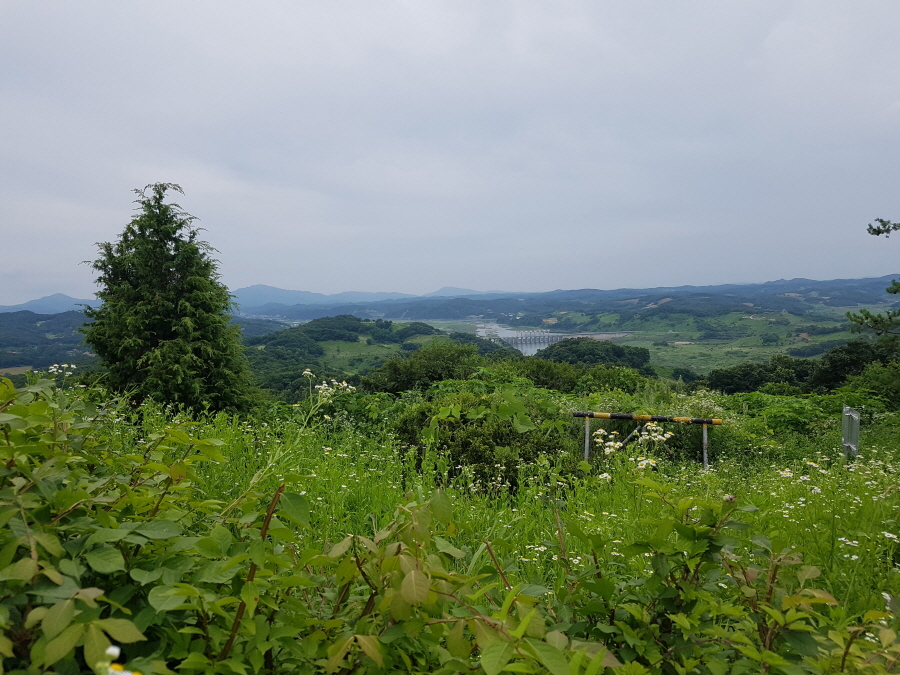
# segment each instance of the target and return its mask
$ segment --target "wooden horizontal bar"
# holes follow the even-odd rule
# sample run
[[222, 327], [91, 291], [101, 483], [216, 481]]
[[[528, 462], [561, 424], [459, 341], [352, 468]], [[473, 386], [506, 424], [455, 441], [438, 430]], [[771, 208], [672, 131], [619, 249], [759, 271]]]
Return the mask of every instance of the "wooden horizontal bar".
[[669, 422], [691, 424], [722, 425], [723, 420], [715, 418], [699, 418], [646, 415], [616, 413], [586, 412], [576, 411], [572, 413], [574, 417], [622, 420], [642, 421], [649, 422]]

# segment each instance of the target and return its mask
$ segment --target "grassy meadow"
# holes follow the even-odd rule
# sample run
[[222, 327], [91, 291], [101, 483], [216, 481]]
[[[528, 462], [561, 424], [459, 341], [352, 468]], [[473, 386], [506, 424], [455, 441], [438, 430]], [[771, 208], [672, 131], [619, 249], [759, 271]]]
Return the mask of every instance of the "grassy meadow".
[[[314, 524], [308, 546], [324, 547], [351, 534], [373, 535], [393, 519], [396, 505], [442, 488], [452, 497], [457, 508], [455, 544], [476, 556], [483, 555], [485, 539], [503, 559], [504, 571], [524, 583], [551, 585], [561, 573], [563, 548], [572, 566], [587, 562], [591, 550], [562, 524], [570, 522], [604, 540], [605, 563], [630, 575], [641, 575], [645, 561], [622, 554], [628, 544], [645, 537], [663, 506], [635, 481], [648, 476], [671, 490], [671, 498], [691, 497], [718, 500], [732, 494], [740, 504], [758, 508], [744, 518], [750, 525], [737, 548], [750, 555], [752, 535], [767, 535], [777, 548], [794, 547], [806, 563], [822, 570], [822, 585], [854, 614], [884, 606], [883, 593], [900, 597], [900, 415], [886, 413], [871, 416], [862, 426], [860, 457], [847, 459], [842, 451], [839, 417], [825, 415], [798, 433], [785, 428], [774, 432], [762, 419], [737, 412], [735, 398], [707, 394], [659, 396], [658, 391], [646, 402], [671, 414], [700, 412], [725, 418], [723, 427], [710, 427], [710, 470], [704, 471], [698, 460], [698, 428], [667, 424], [675, 438], [657, 447], [627, 446], [608, 455], [594, 442], [590, 466], [571, 471], [573, 454], [580, 454], [581, 420], [570, 422], [568, 449], [542, 454], [533, 462], [514, 461], [517, 489], [510, 489], [508, 460], [494, 478], [476, 475], [435, 448], [427, 448], [423, 471], [415, 471], [417, 449], [401, 445], [390, 425], [398, 403], [372, 403], [363, 420], [340, 408], [306, 422], [300, 406], [284, 409], [264, 422], [221, 415], [201, 422], [196, 434], [221, 439], [225, 462], [207, 465], [199, 474], [194, 488], [205, 498], [230, 501], [250, 488], [270, 492], [287, 480], [312, 502]], [[606, 411], [623, 404], [621, 394], [598, 394], [587, 400], [568, 400], [563, 405]], [[144, 432], [161, 429], [172, 420], [163, 411], [144, 417]], [[638, 469], [638, 458], [652, 457], [657, 466]], [[680, 438], [689, 449], [675, 452], [666, 448]], [[593, 419], [592, 431], [605, 426]], [[134, 430], [123, 426], [123, 439]], [[623, 437], [630, 428], [619, 423]]]

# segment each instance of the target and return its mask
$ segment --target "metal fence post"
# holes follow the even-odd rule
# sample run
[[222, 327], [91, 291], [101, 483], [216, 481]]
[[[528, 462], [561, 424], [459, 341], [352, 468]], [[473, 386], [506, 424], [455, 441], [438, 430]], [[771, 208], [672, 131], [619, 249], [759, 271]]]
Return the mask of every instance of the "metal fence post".
[[708, 443], [707, 430], [708, 426], [705, 422], [702, 426], [702, 454], [704, 470], [708, 470]]
[[845, 454], [848, 458], [858, 456], [859, 438], [860, 412], [847, 406], [844, 406], [842, 416], [842, 444]]
[[585, 422], [584, 443], [584, 460], [587, 461], [589, 460], [590, 450], [590, 417], [584, 417]]

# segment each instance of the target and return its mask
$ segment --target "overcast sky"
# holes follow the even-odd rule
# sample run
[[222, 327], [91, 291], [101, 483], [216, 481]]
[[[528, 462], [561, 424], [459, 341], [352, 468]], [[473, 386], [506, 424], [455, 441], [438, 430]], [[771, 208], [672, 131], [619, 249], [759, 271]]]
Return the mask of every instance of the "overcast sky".
[[781, 278], [856, 278], [900, 272], [900, 236], [887, 240], [866, 235], [865, 225], [878, 216], [900, 221], [900, 2], [892, 1], [605, 1], [451, 0], [287, 2], [25, 2], [0, 0], [0, 226], [2, 233], [0, 304], [13, 304], [56, 292], [89, 298], [94, 290], [90, 267], [78, 263], [95, 257], [95, 242], [114, 240], [132, 215], [132, 189], [153, 182], [178, 182], [187, 193], [177, 201], [206, 227], [205, 238], [218, 249], [223, 279], [232, 289], [257, 283], [326, 293], [359, 290], [425, 293], [443, 286], [528, 291], [765, 281]]

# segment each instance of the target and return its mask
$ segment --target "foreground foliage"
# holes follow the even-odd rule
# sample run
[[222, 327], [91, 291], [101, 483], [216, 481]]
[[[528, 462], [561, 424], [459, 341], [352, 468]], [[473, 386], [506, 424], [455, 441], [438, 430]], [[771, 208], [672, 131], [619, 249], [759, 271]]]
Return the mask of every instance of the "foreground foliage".
[[[126, 409], [96, 393], [73, 394], [44, 379], [17, 391], [5, 380], [0, 387], [0, 559], [0, 652], [5, 672], [105, 672], [109, 643], [123, 644], [128, 665], [145, 673], [381, 672], [545, 672], [563, 674], [774, 672], [778, 673], [891, 672], [900, 659], [895, 603], [855, 610], [818, 582], [827, 580], [781, 535], [756, 531], [753, 508], [726, 494], [683, 495], [675, 482], [612, 463], [610, 480], [586, 464], [566, 480], [557, 474], [547, 484], [544, 509], [553, 521], [552, 540], [530, 550], [550, 550], [537, 569], [510, 556], [510, 543], [473, 519], [464, 499], [454, 507], [447, 490], [425, 490], [428, 476], [412, 479], [398, 507], [357, 514], [352, 535], [334, 528], [312, 492], [317, 477], [296, 466], [294, 447], [316, 442], [331, 424], [352, 425], [352, 416], [364, 414], [374, 429], [385, 405], [337, 387], [325, 387], [289, 420], [257, 472], [224, 499], [204, 488], [215, 467], [227, 467], [223, 441], [205, 437], [211, 429], [229, 430], [227, 417], [199, 425], [177, 416], [154, 419], [152, 407], [129, 423]], [[620, 541], [582, 519], [573, 507], [580, 494], [602, 494], [612, 479], [635, 491], [634, 508], [653, 500], [628, 541]], [[266, 443], [268, 423], [246, 429], [259, 447]], [[534, 501], [536, 495], [523, 480], [522, 497]], [[246, 475], [249, 464], [232, 468]]]

